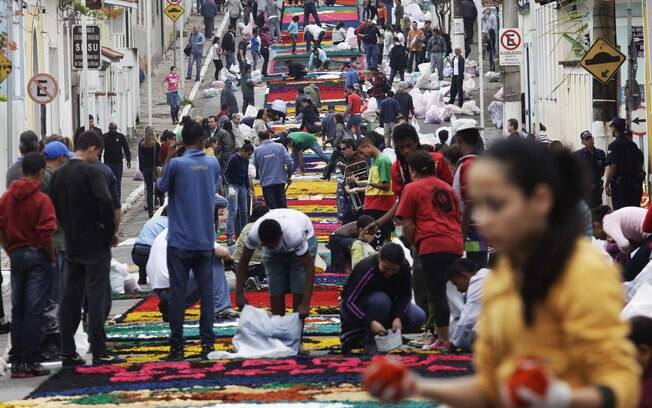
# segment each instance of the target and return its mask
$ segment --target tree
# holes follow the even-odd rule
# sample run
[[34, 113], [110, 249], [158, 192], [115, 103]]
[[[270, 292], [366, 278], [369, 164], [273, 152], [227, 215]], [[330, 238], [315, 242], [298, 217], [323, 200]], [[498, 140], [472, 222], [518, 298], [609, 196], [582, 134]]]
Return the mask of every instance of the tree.
[[443, 32], [449, 32], [450, 26], [450, 18], [451, 4], [451, 0], [431, 0], [433, 5], [435, 9], [439, 27]]

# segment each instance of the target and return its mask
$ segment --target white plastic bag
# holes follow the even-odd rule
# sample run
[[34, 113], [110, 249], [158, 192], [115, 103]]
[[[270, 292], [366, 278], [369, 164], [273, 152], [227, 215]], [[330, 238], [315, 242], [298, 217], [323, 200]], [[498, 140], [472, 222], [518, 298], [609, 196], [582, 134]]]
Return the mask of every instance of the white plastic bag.
[[128, 275], [128, 266], [125, 264], [123, 264], [114, 259], [111, 260], [110, 279], [111, 291], [115, 294], [125, 294], [125, 284], [124, 286], [125, 279]]
[[471, 91], [475, 89], [476, 85], [476, 83], [474, 79], [468, 79], [463, 82], [463, 90], [465, 94], [469, 94]]
[[464, 102], [464, 103], [461, 109], [461, 113], [462, 115], [466, 115], [473, 116], [479, 114], [481, 110], [476, 104], [475, 100], [471, 100]]
[[636, 316], [641, 316], [652, 317], [652, 285], [645, 283], [638, 290], [632, 299], [625, 307], [621, 313], [621, 319], [626, 320]]
[[243, 139], [251, 141], [252, 136], [253, 136], [253, 129], [245, 124], [241, 123], [239, 126], [239, 129]]
[[244, 117], [256, 117], [258, 113], [258, 108], [252, 105], [248, 105], [248, 106], [244, 114]]
[[138, 283], [138, 275], [134, 274], [128, 274], [124, 281], [124, 288], [127, 293], [139, 292], [141, 289]]
[[652, 284], [652, 263], [648, 263], [643, 269], [636, 277], [634, 280], [628, 282], [624, 282], [625, 292], [625, 298], [626, 302], [630, 301], [634, 296], [639, 289], [645, 284]]
[[350, 44], [345, 41], [338, 44], [337, 44], [336, 48], [339, 50], [349, 50], [352, 48]]
[[208, 88], [203, 90], [203, 97], [205, 98], [209, 98], [216, 97], [220, 95], [220, 90], [212, 88]]
[[501, 76], [499, 72], [496, 72], [490, 71], [485, 74], [485, 79], [489, 82], [500, 82], [501, 78]]
[[358, 47], [357, 38], [355, 34], [355, 29], [351, 27], [347, 29], [347, 31], [345, 39], [345, 43], [349, 45], [350, 49], [357, 49]]
[[279, 99], [277, 99], [272, 102], [271, 107], [272, 109], [283, 113], [287, 113], [287, 102], [283, 100]]
[[260, 70], [256, 70], [251, 73], [251, 79], [252, 79], [254, 83], [258, 83], [262, 82], [263, 76], [262, 78], [262, 74]]
[[418, 65], [418, 71], [423, 75], [429, 76], [432, 72], [431, 71], [431, 66], [430, 62], [426, 62]]
[[425, 118], [425, 123], [434, 124], [438, 123], [442, 123], [444, 121], [443, 118], [444, 109], [442, 107], [435, 105], [434, 105], [430, 107], [426, 113]]
[[273, 358], [298, 355], [299, 350], [302, 326], [298, 313], [293, 313], [282, 316], [270, 316], [266, 310], [246, 305], [241, 313], [236, 332], [233, 338], [233, 346], [237, 352], [233, 353], [216, 351], [209, 353], [208, 359], [243, 358]]

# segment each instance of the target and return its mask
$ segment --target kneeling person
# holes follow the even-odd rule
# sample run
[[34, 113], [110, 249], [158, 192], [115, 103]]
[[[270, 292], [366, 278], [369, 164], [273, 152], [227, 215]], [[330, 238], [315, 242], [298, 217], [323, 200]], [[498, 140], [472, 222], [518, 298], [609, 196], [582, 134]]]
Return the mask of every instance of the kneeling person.
[[357, 264], [344, 286], [342, 294], [342, 304], [340, 313], [342, 328], [341, 340], [343, 353], [348, 353], [354, 348], [362, 343], [366, 348], [374, 349], [374, 336], [385, 333], [389, 330], [400, 330], [404, 332], [417, 330], [424, 324], [426, 317], [425, 312], [418, 306], [412, 303], [412, 286], [411, 269], [405, 258], [403, 249], [400, 245], [393, 243], [387, 243], [381, 249], [379, 254], [368, 257]]
[[458, 348], [471, 349], [476, 336], [475, 326], [481, 312], [482, 307], [482, 294], [485, 281], [491, 270], [484, 268], [476, 271], [476, 267], [474, 263], [465, 259], [458, 259], [453, 262], [449, 268], [449, 279], [460, 292], [465, 294], [465, 302], [460, 316], [456, 323], [451, 335], [450, 340], [453, 346]]
[[238, 307], [242, 308], [247, 302], [244, 292], [244, 284], [248, 274], [248, 269], [251, 258], [256, 248], [262, 246], [263, 263], [268, 276], [271, 310], [273, 315], [285, 315], [285, 294], [290, 292], [294, 294], [293, 305], [293, 310], [299, 313], [302, 318], [308, 317], [314, 278], [314, 259], [317, 252], [317, 242], [311, 221], [304, 213], [290, 209], [273, 209], [256, 221], [247, 234], [245, 241], [245, 247], [238, 262], [236, 290], [236, 298]]

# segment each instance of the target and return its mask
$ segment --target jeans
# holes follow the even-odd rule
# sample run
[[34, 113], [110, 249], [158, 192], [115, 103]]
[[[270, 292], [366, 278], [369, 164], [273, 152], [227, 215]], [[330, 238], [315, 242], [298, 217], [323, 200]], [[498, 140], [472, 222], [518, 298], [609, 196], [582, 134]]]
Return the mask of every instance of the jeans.
[[378, 44], [365, 44], [366, 59], [367, 67], [368, 69], [372, 69], [377, 67], [379, 59], [380, 50]]
[[269, 47], [261, 47], [260, 53], [263, 58], [263, 64], [261, 72], [263, 76], [267, 76], [268, 74], [268, 65], [270, 54], [270, 52]]
[[277, 38], [281, 36], [282, 32], [281, 31], [280, 22], [280, 18], [277, 17], [272, 19], [268, 19], [268, 24], [270, 28], [270, 33], [273, 37]]
[[459, 104], [460, 108], [464, 103], [463, 84], [463, 75], [453, 75], [451, 82], [450, 97], [449, 104], [454, 104], [454, 103], [459, 93]]
[[189, 57], [189, 63], [186, 77], [189, 79], [192, 77], [192, 70], [193, 64], [196, 64], [196, 75], [195, 80], [198, 81], [200, 80], [200, 74], [202, 58], [202, 55], [200, 54], [191, 53]]
[[347, 124], [347, 127], [346, 127], [349, 132], [352, 132], [352, 129], [355, 125], [355, 136], [356, 140], [359, 140], [361, 136], [361, 131], [360, 127], [362, 122], [362, 118], [361, 114], [354, 114], [349, 117]]
[[180, 96], [178, 91], [173, 91], [175, 92], [170, 92], [166, 93], [167, 102], [170, 107], [171, 118], [174, 123], [178, 123], [179, 119], [178, 117], [178, 113], [180, 109]]
[[155, 183], [154, 176], [154, 169], [143, 169], [142, 172], [144, 180], [145, 186], [146, 202], [150, 219], [153, 215], [154, 211], [154, 181]]
[[237, 62], [236, 57], [236, 53], [233, 51], [226, 51], [225, 55], [226, 59], [226, 67], [228, 71], [230, 69], [232, 65], [236, 65]]
[[135, 244], [132, 250], [131, 257], [134, 264], [138, 266], [139, 270], [139, 281], [143, 282], [146, 281], [147, 277], [146, 267], [148, 262], [151, 250], [151, 246]]
[[409, 51], [408, 56], [408, 67], [407, 71], [409, 72], [418, 71], [418, 66], [422, 61], [421, 62], [422, 53], [419, 51]]
[[117, 183], [118, 197], [119, 198], [121, 198], [121, 189], [123, 170], [123, 164], [121, 163], [106, 163], [107, 165], [112, 171], [116, 178]]
[[228, 188], [228, 193], [227, 197], [228, 203], [227, 238], [230, 239], [235, 235], [239, 235], [242, 228], [246, 225], [248, 217], [248, 193], [249, 189], [245, 186], [231, 185]]
[[106, 317], [107, 294], [110, 299], [110, 285], [109, 280], [111, 253], [107, 247], [106, 254], [101, 255], [99, 260], [94, 263], [81, 263], [68, 259], [68, 266], [64, 276], [64, 292], [59, 313], [59, 322], [61, 334], [62, 349], [62, 356], [71, 357], [76, 354], [76, 348], [74, 336], [80, 323], [82, 304], [85, 299], [88, 317], [88, 337], [90, 345], [90, 351], [95, 355], [107, 353], [106, 342], [106, 337], [104, 325]]
[[213, 35], [214, 29], [214, 17], [210, 17], [206, 16], [204, 17], [205, 33], [205, 37], [210, 39]]
[[443, 80], [443, 60], [444, 54], [442, 53], [431, 53], [430, 57], [431, 61], [431, 72], [434, 73], [436, 68], [438, 76], [438, 80], [441, 81]]
[[432, 254], [426, 254], [420, 256], [427, 290], [434, 305], [434, 319], [437, 327], [448, 327], [450, 319], [450, 310], [446, 290], [446, 286], [448, 279], [448, 270], [452, 262], [458, 258], [458, 255], [450, 253], [436, 253]]
[[625, 265], [623, 273], [623, 279], [626, 283], [636, 278], [638, 275], [649, 262], [652, 251], [650, 247], [652, 243], [652, 236], [650, 236], [641, 243], [638, 250], [634, 256], [629, 259]]
[[[362, 299], [360, 303], [366, 316], [370, 319], [381, 323], [387, 329], [391, 329], [392, 321], [392, 307], [395, 300], [391, 299], [384, 291], [377, 291], [371, 293]], [[424, 323], [426, 319], [426, 315], [422, 308], [411, 302], [404, 314], [400, 317], [403, 328], [401, 333], [406, 333], [418, 331]], [[364, 328], [363, 341], [374, 343], [374, 335], [365, 324]], [[347, 310], [343, 308], [341, 310], [341, 318], [342, 322], [353, 320], [359, 321], [351, 316]]]
[[308, 24], [309, 20], [309, 16], [312, 15], [316, 24], [321, 27], [321, 25], [318, 14], [316, 6], [316, 5], [313, 1], [313, 3], [304, 4], [304, 19], [303, 24], [304, 28]]
[[52, 268], [46, 252], [41, 249], [30, 247], [24, 247], [13, 251], [10, 256], [11, 261], [12, 317], [11, 337], [12, 353], [15, 362], [37, 362], [40, 355], [41, 323], [51, 281], [52, 273]]
[[266, 204], [270, 209], [287, 208], [287, 203], [286, 199], [285, 190], [286, 184], [275, 184], [267, 186], [262, 187], [263, 196]]
[[245, 113], [248, 106], [250, 105], [255, 106], [254, 98], [253, 94], [252, 96], [243, 95], [243, 106], [242, 110], [243, 114]]
[[258, 59], [259, 59], [261, 54], [260, 53], [256, 51], [252, 51], [252, 59], [253, 61], [252, 66], [252, 70], [256, 70], [257, 69]]
[[[308, 148], [313, 151], [319, 158], [328, 164], [330, 160], [330, 158], [322, 149], [318, 143], [314, 143], [314, 144]], [[293, 161], [293, 173], [299, 166], [299, 149], [293, 149], [292, 155]]]
[[214, 342], [213, 324], [214, 318], [214, 301], [212, 268], [213, 250], [193, 251], [168, 246], [167, 260], [170, 282], [170, 311], [169, 320], [171, 332], [170, 339], [170, 349], [182, 348], [185, 342], [183, 336], [183, 327], [185, 315], [185, 302], [190, 270], [193, 271], [198, 286], [200, 302], [200, 336], [202, 345], [212, 346]]
[[[213, 288], [213, 304], [214, 312], [216, 313], [228, 308], [232, 307], [230, 298], [228, 285], [222, 261], [213, 255], [212, 265], [211, 265]], [[188, 283], [186, 301], [191, 303], [186, 303], [188, 307], [200, 300], [201, 294], [198, 288], [198, 284], [193, 272], [192, 271]]]
[[392, 68], [390, 72], [390, 80], [389, 78], [390, 87], [393, 83], [395, 77], [398, 72], [400, 80], [403, 81], [405, 80], [405, 69], [396, 69]]

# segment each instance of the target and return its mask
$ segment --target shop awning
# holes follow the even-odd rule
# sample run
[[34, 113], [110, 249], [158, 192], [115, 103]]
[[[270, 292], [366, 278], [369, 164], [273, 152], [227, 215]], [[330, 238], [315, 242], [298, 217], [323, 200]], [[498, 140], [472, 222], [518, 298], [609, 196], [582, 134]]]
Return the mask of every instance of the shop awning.
[[104, 0], [103, 3], [105, 5], [109, 5], [122, 7], [126, 8], [137, 9], [138, 7], [138, 0]]

